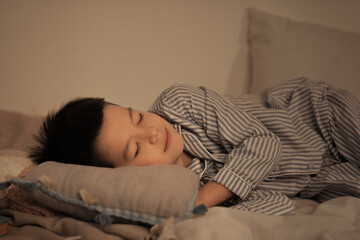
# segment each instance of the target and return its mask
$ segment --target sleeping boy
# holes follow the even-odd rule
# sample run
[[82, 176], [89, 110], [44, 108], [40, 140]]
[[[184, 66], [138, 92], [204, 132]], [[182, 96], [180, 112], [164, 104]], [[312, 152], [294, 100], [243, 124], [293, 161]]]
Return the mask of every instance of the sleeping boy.
[[209, 207], [221, 205], [244, 210], [274, 215], [294, 214], [294, 207], [290, 197], [297, 196], [314, 199], [321, 202], [337, 197], [347, 195], [360, 197], [360, 102], [349, 93], [322, 83], [313, 82], [304, 78], [292, 80], [270, 90], [263, 96], [223, 97], [205, 87], [197, 88], [180, 84], [169, 87], [157, 99], [148, 112], [123, 107], [107, 102], [100, 98], [83, 98], [70, 101], [54, 114], [49, 114], [45, 120], [38, 137], [39, 146], [33, 149], [30, 156], [38, 164], [48, 161], [107, 167], [142, 166], [161, 164], [173, 164], [188, 168], [198, 174], [201, 183], [196, 204], [204, 204]]

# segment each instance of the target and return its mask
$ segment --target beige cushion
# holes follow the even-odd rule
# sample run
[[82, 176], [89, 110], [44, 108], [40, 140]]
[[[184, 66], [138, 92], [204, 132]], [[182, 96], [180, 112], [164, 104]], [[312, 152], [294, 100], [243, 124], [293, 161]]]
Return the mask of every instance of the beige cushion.
[[0, 110], [0, 149], [15, 149], [25, 151], [27, 151], [36, 144], [33, 135], [37, 133], [40, 127], [43, 120], [43, 116], [38, 116], [28, 115], [16, 112]]
[[295, 78], [304, 76], [317, 81], [325, 81], [336, 87], [340, 87], [349, 91], [360, 98], [360, 34], [348, 32], [309, 23], [293, 21], [287, 18], [266, 13], [253, 8], [249, 10], [249, 34], [251, 74], [251, 86], [250, 93], [255, 94], [261, 93], [266, 89], [284, 81]]
[[88, 221], [94, 221], [104, 225], [116, 222], [141, 222], [149, 224], [161, 223], [165, 219], [171, 216], [175, 217], [178, 221], [184, 220], [192, 217], [198, 186], [198, 176], [188, 169], [173, 165], [163, 165], [139, 167], [105, 168], [49, 162], [45, 162], [39, 165], [23, 179], [12, 178], [11, 183], [18, 185], [26, 191], [30, 197], [48, 207], [78, 218]]

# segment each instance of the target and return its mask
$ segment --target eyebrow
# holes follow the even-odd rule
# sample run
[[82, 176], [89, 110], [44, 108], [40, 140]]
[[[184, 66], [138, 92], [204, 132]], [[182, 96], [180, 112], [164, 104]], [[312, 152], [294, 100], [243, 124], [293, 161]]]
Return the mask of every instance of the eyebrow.
[[[129, 140], [128, 140], [125, 146], [124, 153], [123, 151], [123, 156], [126, 161], [128, 160], [128, 156], [127, 152], [128, 154], [129, 144]], [[128, 107], [127, 109], [128, 111], [129, 117], [132, 123], [133, 123], [133, 112], [132, 108]]]

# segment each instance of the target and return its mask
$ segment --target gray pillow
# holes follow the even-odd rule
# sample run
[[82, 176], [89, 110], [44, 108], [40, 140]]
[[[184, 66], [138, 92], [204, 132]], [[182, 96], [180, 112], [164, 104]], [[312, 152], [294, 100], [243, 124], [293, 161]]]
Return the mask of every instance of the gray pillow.
[[50, 162], [46, 162], [39, 165], [31, 172], [22, 179], [12, 178], [10, 182], [24, 189], [31, 198], [46, 206], [83, 220], [96, 222], [104, 225], [116, 222], [140, 222], [150, 224], [162, 223], [166, 218], [173, 216], [179, 221], [191, 218], [194, 212], [201, 211], [201, 207], [195, 208], [194, 203], [196, 199], [198, 186], [198, 176], [188, 169], [173, 165], [162, 165], [138, 167], [105, 168]]

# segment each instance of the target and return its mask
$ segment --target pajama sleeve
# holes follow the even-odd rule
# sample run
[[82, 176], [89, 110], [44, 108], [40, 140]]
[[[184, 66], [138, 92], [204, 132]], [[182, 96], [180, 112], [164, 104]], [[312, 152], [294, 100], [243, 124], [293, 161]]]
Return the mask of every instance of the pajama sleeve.
[[155, 112], [166, 119], [186, 127], [201, 138], [206, 138], [213, 144], [221, 145], [227, 153], [224, 166], [212, 179], [225, 187], [244, 200], [279, 162], [281, 157], [281, 147], [279, 138], [263, 126], [259, 120], [247, 112], [243, 111], [228, 100], [209, 89], [205, 88], [196, 88], [185, 85], [174, 85], [164, 91], [155, 102], [150, 111]]
[[289, 198], [283, 194], [275, 191], [256, 190], [250, 194], [244, 201], [240, 201], [237, 205], [231, 206], [231, 208], [243, 210], [252, 212], [263, 213], [269, 215], [291, 215], [295, 213], [293, 201]]

